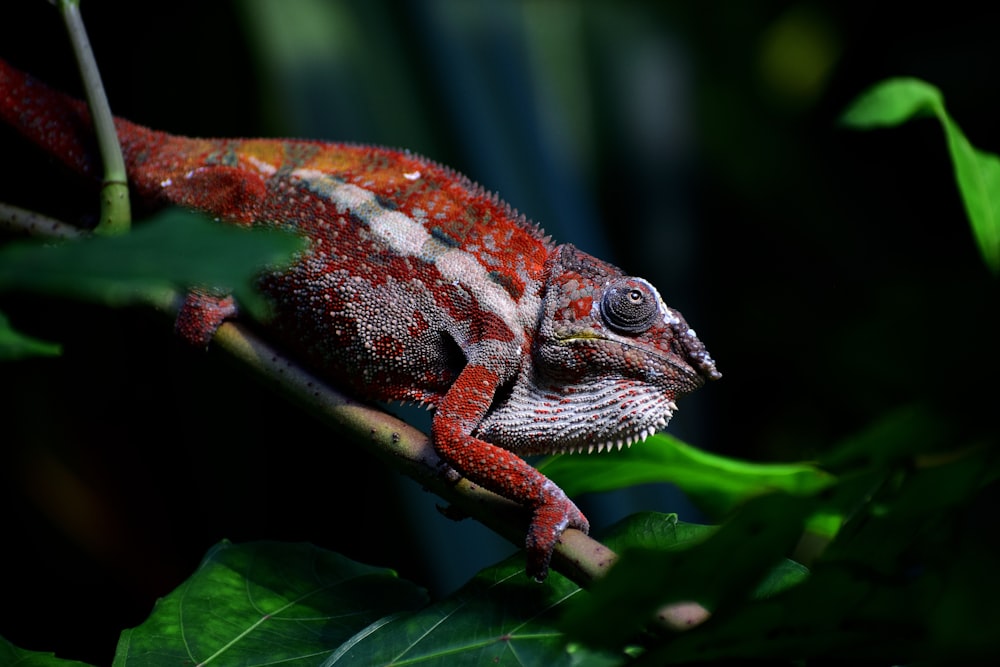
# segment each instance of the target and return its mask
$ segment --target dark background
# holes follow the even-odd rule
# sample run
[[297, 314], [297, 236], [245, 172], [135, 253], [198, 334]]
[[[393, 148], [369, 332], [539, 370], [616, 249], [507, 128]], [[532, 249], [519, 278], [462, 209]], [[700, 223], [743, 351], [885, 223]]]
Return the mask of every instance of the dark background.
[[[924, 11], [851, 2], [672, 3], [256, 1], [156, 4], [83, 1], [83, 10], [115, 113], [178, 134], [209, 136], [295, 136], [404, 146], [461, 170], [502, 196], [553, 235], [651, 280], [700, 333], [726, 378], [684, 400], [669, 430], [699, 447], [758, 461], [813, 458], [894, 408], [919, 401], [950, 420], [957, 440], [995, 437], [998, 285], [978, 256], [955, 186], [941, 128], [929, 119], [884, 132], [855, 133], [837, 127], [837, 116], [865, 88], [889, 76], [919, 76], [942, 89], [949, 110], [975, 147], [998, 153], [1000, 52], [994, 44], [998, 13], [955, 2]], [[140, 624], [156, 600], [190, 574], [207, 548], [222, 538], [308, 541], [399, 572], [443, 595], [513, 548], [469, 521], [454, 525], [434, 512], [435, 499], [382, 467], [217, 354], [193, 352], [174, 340], [169, 319], [157, 313], [4, 293], [0, 306], [20, 331], [64, 344], [62, 358], [26, 360], [0, 365], [0, 460], [5, 556], [0, 635], [23, 647], [109, 664], [120, 629]], [[77, 222], [96, 211], [95, 193], [1, 128], [0, 199]], [[40, 0], [0, 6], [0, 56], [62, 89], [80, 91], [57, 11]], [[690, 521], [704, 518], [669, 489], [645, 488], [584, 501], [598, 528], [640, 508], [679, 512]]]

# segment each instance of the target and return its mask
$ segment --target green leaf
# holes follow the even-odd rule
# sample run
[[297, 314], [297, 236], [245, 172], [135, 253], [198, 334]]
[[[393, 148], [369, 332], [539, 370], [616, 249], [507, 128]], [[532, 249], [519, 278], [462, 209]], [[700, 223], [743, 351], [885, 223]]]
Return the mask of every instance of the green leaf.
[[61, 354], [61, 349], [60, 345], [36, 339], [20, 333], [10, 326], [8, 318], [0, 311], [0, 361], [4, 361], [34, 356], [57, 356]]
[[445, 666], [512, 665], [589, 665], [605, 667], [622, 664], [624, 656], [615, 653], [601, 652], [567, 644], [564, 635], [556, 627], [555, 620], [570, 599], [582, 592], [580, 588], [558, 573], [552, 573], [543, 584], [536, 583], [526, 576], [522, 557], [518, 556], [481, 572], [469, 583], [450, 597], [411, 614], [404, 614], [378, 621], [359, 632], [323, 663], [324, 667], [347, 665], [440, 665]]
[[942, 120], [946, 133], [957, 180], [965, 208], [982, 255], [986, 263], [995, 274], [1000, 274], [1000, 159], [994, 154], [978, 150], [971, 145], [957, 125], [943, 115]]
[[770, 598], [787, 589], [804, 581], [809, 575], [809, 569], [800, 563], [790, 559], [784, 558], [777, 565], [768, 571], [757, 585], [752, 594], [753, 599], [765, 599]]
[[632, 548], [641, 548], [665, 550], [683, 549], [702, 541], [717, 530], [717, 526], [688, 523], [679, 521], [676, 514], [666, 514], [655, 512], [641, 512], [629, 516], [608, 528], [600, 539], [615, 551], [622, 551]]
[[400, 579], [391, 571], [364, 565], [310, 545], [259, 542], [237, 545], [224, 542], [211, 549], [195, 573], [179, 587], [157, 603], [150, 617], [140, 627], [122, 632], [113, 664], [118, 667], [194, 664], [241, 665], [245, 664], [318, 665], [339, 645], [360, 630], [390, 614], [419, 607], [425, 602], [425, 594], [411, 583]]
[[893, 78], [875, 85], [856, 99], [841, 116], [840, 123], [855, 129], [867, 129], [896, 126], [918, 115], [937, 114], [939, 109], [943, 109], [943, 96], [937, 88], [921, 80], [913, 78]]
[[[606, 577], [594, 586], [589, 596], [576, 599], [564, 620], [567, 632], [573, 639], [598, 647], [617, 646], [637, 634], [663, 605], [694, 601], [715, 612], [741, 606], [750, 598], [772, 595], [803, 580], [805, 569], [783, 558], [799, 539], [806, 519], [819, 506], [815, 500], [778, 493], [752, 499], [727, 522], [716, 529], [702, 529], [702, 538], [688, 530], [671, 532], [670, 527], [676, 520], [665, 519], [662, 543], [624, 549], [619, 560]], [[645, 516], [637, 520], [646, 523], [651, 517]]]
[[[652, 512], [643, 512], [628, 517], [611, 528], [601, 539], [616, 551], [624, 551], [635, 548], [664, 551], [684, 550], [705, 541], [718, 531], [718, 526], [696, 524], [677, 521], [677, 514], [664, 514]], [[790, 586], [800, 582], [808, 575], [808, 568], [792, 560], [783, 559], [778, 565], [768, 571], [753, 593], [753, 598], [764, 598], [772, 596]]]
[[571, 496], [589, 492], [607, 491], [639, 484], [667, 482], [677, 485], [702, 509], [716, 516], [721, 516], [749, 498], [773, 491], [781, 491], [798, 495], [810, 495], [832, 484], [835, 478], [810, 463], [759, 464], [725, 457], [698, 450], [667, 434], [657, 434], [631, 449], [592, 456], [563, 455], [546, 459], [538, 468]]
[[622, 664], [621, 655], [568, 645], [553, 621], [579, 587], [555, 572], [541, 585], [527, 578], [519, 555], [482, 572], [453, 596], [426, 607], [423, 593], [389, 571], [362, 565], [312, 546], [265, 542], [234, 546], [224, 542], [210, 551], [197, 571], [181, 586], [159, 602], [148, 620], [139, 627], [121, 634], [114, 667], [192, 664], [371, 665], [379, 664], [464, 665], [511, 665], [534, 664], [606, 667]]
[[57, 658], [51, 653], [46, 653], [23, 650], [15, 646], [4, 638], [0, 636], [0, 665], [15, 667], [91, 667], [89, 664], [77, 661]]
[[902, 78], [887, 80], [876, 85], [851, 104], [841, 117], [841, 123], [858, 130], [899, 125], [917, 115], [934, 114], [943, 127], [961, 196], [975, 238], [985, 262], [994, 273], [1000, 273], [1000, 161], [995, 154], [981, 151], [972, 146], [946, 110], [941, 93], [937, 88], [918, 79]]
[[15, 243], [0, 249], [0, 289], [18, 289], [66, 295], [116, 305], [148, 299], [171, 289], [205, 286], [234, 292], [242, 303], [260, 311], [260, 301], [251, 290], [252, 279], [263, 266], [285, 264], [304, 245], [302, 240], [287, 232], [271, 229], [245, 229], [232, 225], [213, 223], [201, 215], [178, 209], [170, 209], [124, 236], [96, 237], [61, 244]]

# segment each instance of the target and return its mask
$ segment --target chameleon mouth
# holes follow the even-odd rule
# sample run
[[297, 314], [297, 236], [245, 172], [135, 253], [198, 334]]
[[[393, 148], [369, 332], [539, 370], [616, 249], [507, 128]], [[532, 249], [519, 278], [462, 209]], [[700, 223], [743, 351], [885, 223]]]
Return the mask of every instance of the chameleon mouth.
[[643, 441], [660, 430], [665, 428], [677, 407], [675, 402], [671, 401], [667, 403], [667, 410], [666, 414], [660, 416], [650, 425], [612, 440], [575, 444], [564, 447], [553, 453], [567, 454], [582, 453], [590, 454], [595, 453], [610, 452], [617, 448], [618, 452], [626, 447], [631, 448], [632, 445]]

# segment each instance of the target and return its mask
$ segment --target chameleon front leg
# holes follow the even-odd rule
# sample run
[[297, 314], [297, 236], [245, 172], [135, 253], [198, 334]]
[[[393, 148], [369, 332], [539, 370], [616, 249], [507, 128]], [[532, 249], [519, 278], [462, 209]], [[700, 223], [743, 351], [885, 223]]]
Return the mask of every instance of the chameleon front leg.
[[237, 308], [232, 295], [218, 295], [202, 290], [195, 289], [186, 294], [175, 321], [175, 330], [184, 341], [198, 348], [206, 348], [217, 330], [225, 320], [232, 318], [237, 314]]
[[487, 412], [501, 381], [497, 373], [487, 368], [469, 363], [463, 370], [437, 407], [432, 424], [432, 435], [435, 448], [439, 455], [463, 476], [497, 494], [520, 503], [531, 509], [532, 517], [525, 543], [528, 575], [540, 582], [546, 578], [552, 553], [562, 533], [568, 528], [575, 528], [587, 533], [590, 522], [558, 486], [512, 452], [472, 436], [473, 430]]

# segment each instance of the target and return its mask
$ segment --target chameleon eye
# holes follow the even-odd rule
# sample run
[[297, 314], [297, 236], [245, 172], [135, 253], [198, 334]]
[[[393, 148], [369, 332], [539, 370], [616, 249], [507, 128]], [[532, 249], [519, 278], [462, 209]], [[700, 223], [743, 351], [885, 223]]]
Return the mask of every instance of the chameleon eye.
[[611, 329], [624, 334], [636, 334], [644, 332], [652, 326], [659, 316], [658, 300], [653, 290], [646, 283], [633, 279], [615, 282], [606, 289], [600, 302], [600, 314]]

